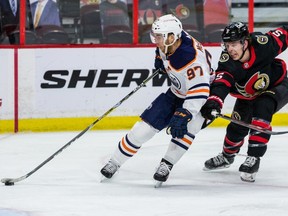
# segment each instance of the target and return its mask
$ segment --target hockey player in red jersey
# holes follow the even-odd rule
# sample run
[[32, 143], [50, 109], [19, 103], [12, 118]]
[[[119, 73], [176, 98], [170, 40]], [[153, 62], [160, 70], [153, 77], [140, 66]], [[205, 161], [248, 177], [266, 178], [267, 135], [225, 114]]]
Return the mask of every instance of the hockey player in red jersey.
[[[222, 34], [223, 46], [224, 50], [221, 54], [216, 72], [216, 77], [211, 86], [210, 95], [208, 99], [201, 110], [203, 117], [213, 120], [216, 117], [212, 114], [215, 110], [220, 113], [222, 106], [227, 95], [229, 94], [237, 98], [232, 114], [232, 118], [247, 122], [271, 130], [271, 122], [273, 115], [283, 107], [288, 101], [288, 84], [286, 63], [282, 60], [275, 57], [287, 49], [288, 37], [287, 26], [275, 29], [265, 34], [258, 32], [249, 33], [246, 25], [241, 22], [234, 22], [225, 28]], [[231, 122], [227, 127], [222, 153], [206, 161], [204, 170], [212, 170], [229, 167], [234, 161], [234, 157], [239, 151], [244, 142], [244, 138], [249, 134], [248, 143], [248, 150], [245, 162], [239, 167], [240, 177], [243, 181], [254, 182], [260, 163], [260, 158], [263, 157], [267, 149], [267, 144], [270, 138], [270, 135], [258, 132], [236, 124]]]
[[182, 156], [190, 147], [196, 135], [200, 130], [205, 119], [201, 115], [200, 110], [209, 96], [210, 68], [211, 55], [204, 48], [200, 43], [185, 32], [182, 28], [182, 23], [173, 15], [169, 14], [161, 17], [153, 23], [151, 33], [151, 41], [157, 45], [156, 52], [155, 67], [163, 69], [170, 79], [172, 83], [170, 88], [166, 92], [159, 95], [152, 103], [141, 115], [141, 121], [137, 122], [133, 127], [120, 141], [116, 150], [107, 164], [101, 170], [101, 174], [110, 179], [125, 161], [135, 155], [143, 144], [150, 139], [157, 133], [168, 126], [172, 137], [166, 153], [162, 159], [153, 177], [157, 181], [162, 182], [166, 181], [172, 168]]

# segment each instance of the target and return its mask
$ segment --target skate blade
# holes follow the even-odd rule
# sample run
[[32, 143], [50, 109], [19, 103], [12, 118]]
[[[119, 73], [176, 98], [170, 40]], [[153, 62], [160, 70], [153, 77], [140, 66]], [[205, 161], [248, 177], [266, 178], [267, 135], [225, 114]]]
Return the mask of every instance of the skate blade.
[[240, 172], [240, 177], [242, 181], [249, 182], [255, 182], [256, 173], [251, 173], [253, 174], [250, 173]]
[[156, 181], [155, 182], [154, 188], [158, 188], [162, 187], [163, 182], [159, 181], [154, 180]]
[[106, 182], [110, 180], [110, 179], [106, 177], [103, 175], [101, 175], [100, 178], [100, 183]]
[[208, 167], [203, 167], [203, 169], [201, 170], [206, 171], [212, 171], [217, 170], [226, 169], [230, 167], [230, 165], [224, 165], [226, 166], [219, 167], [212, 169], [206, 168]]

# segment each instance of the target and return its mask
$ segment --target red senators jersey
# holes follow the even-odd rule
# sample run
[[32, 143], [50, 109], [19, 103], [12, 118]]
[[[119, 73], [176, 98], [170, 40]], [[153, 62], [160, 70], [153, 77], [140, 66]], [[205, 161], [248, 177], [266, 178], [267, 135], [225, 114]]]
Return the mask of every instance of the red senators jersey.
[[216, 77], [211, 87], [211, 95], [218, 95], [223, 101], [229, 93], [234, 97], [247, 100], [251, 100], [253, 99], [263, 92], [274, 86], [278, 85], [287, 75], [287, 69], [284, 61], [275, 57], [286, 50], [288, 42], [288, 34], [287, 30], [288, 26], [275, 29], [265, 34], [258, 32], [250, 33], [251, 40], [251, 44], [249, 48], [251, 57], [249, 61], [242, 63], [239, 61], [235, 61], [229, 57], [227, 52], [223, 51], [218, 62], [218, 67], [216, 71]]

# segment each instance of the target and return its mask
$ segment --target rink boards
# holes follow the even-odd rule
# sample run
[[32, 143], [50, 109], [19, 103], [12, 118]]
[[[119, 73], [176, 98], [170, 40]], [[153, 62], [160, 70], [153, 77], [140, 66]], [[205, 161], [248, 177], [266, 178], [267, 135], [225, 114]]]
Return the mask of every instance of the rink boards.
[[[0, 113], [0, 132], [14, 131], [16, 120], [19, 131], [42, 131], [65, 130], [82, 130], [116, 104], [136, 87], [153, 72], [154, 58], [154, 48], [28, 48], [24, 49], [3, 49], [0, 54], [0, 97], [3, 101]], [[118, 129], [131, 127], [139, 118], [137, 117], [161, 92], [165, 92], [169, 86], [168, 78], [161, 75], [156, 77], [121, 105], [95, 126], [96, 129]], [[288, 121], [284, 121], [288, 112], [286, 105], [273, 120], [273, 124], [280, 125], [288, 125]], [[206, 47], [212, 55], [212, 67], [216, 69], [218, 59], [222, 49], [218, 47]], [[223, 113], [230, 113], [235, 99], [228, 97], [223, 109]], [[217, 120], [215, 126], [224, 125], [228, 122]], [[287, 61], [287, 51], [280, 56]]]

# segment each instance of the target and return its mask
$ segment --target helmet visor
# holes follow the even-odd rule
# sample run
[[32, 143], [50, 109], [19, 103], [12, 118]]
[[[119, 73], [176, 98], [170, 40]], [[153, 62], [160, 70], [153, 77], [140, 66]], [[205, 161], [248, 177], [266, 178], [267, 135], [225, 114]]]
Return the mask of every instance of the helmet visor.
[[163, 42], [164, 40], [164, 35], [159, 33], [154, 33], [152, 30], [150, 33], [150, 38], [152, 42], [152, 43], [156, 44], [157, 43]]

